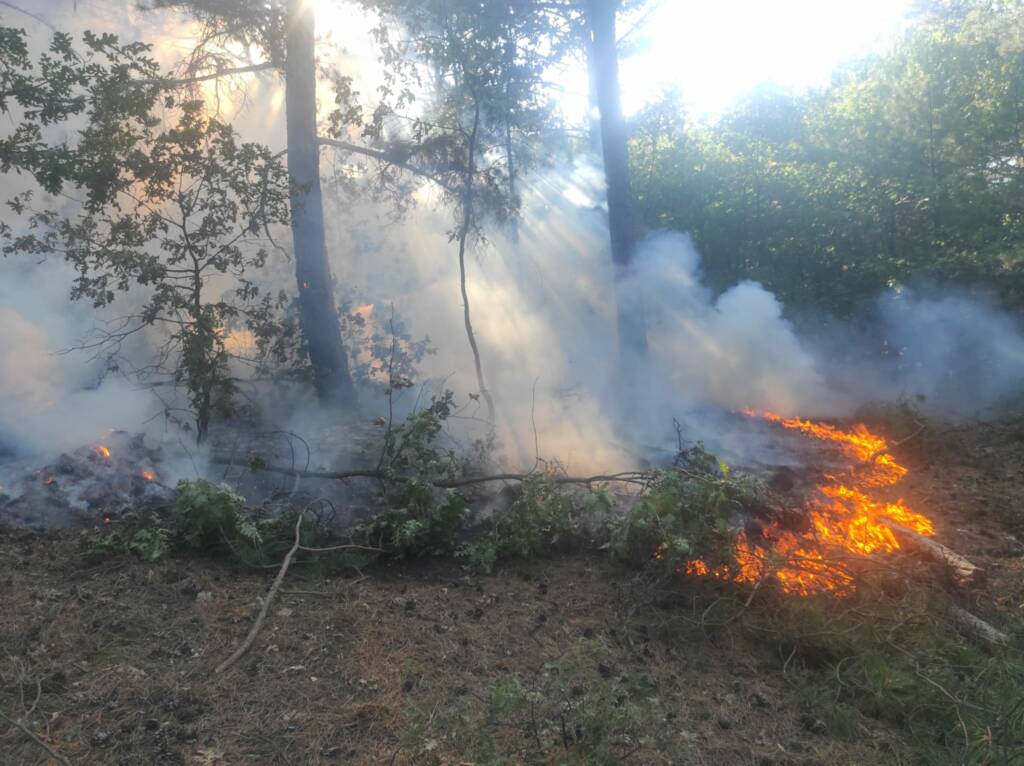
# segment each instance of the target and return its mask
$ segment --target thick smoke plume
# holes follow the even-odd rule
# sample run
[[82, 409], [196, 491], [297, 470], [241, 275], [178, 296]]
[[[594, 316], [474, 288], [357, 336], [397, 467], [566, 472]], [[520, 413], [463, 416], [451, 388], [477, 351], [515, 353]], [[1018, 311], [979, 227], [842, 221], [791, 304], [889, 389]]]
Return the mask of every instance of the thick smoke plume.
[[[902, 292], [880, 298], [868, 329], [825, 317], [816, 318], [817, 332], [798, 332], [775, 296], [754, 282], [743, 282], [716, 296], [702, 284], [699, 255], [685, 235], [655, 232], [640, 243], [627, 285], [614, 290], [599, 172], [589, 160], [547, 169], [521, 181], [524, 214], [516, 238], [494, 228], [468, 261], [468, 291], [489, 387], [496, 398], [500, 440], [507, 463], [529, 467], [539, 455], [577, 471], [628, 466], [675, 443], [674, 418], [688, 439], [701, 439], [739, 457], [761, 454], [756, 438], [745, 432], [736, 436], [731, 411], [749, 407], [814, 417], [848, 415], [867, 401], [920, 395], [935, 412], [964, 414], [994, 407], [1023, 386], [1024, 336], [1017, 320], [984, 303], [961, 296]], [[87, 306], [68, 306], [69, 272], [59, 263], [36, 264], [10, 259], [0, 262], [0, 445], [23, 452], [58, 449], [97, 439], [111, 427], [135, 431], [162, 405], [153, 395], [102, 373], [87, 353], [55, 354], [81, 340], [82, 330], [96, 321]], [[328, 187], [329, 246], [338, 283], [361, 304], [372, 304], [371, 321], [385, 325], [393, 306], [416, 338], [429, 336], [438, 354], [424, 358], [420, 387], [403, 393], [399, 415], [448, 387], [465, 403], [477, 387], [463, 324], [456, 255], [449, 238], [451, 211], [438, 208], [427, 189], [417, 194], [417, 208], [394, 223], [388, 203], [373, 203], [349, 183]], [[253, 79], [249, 97], [227, 115], [246, 138], [267, 141], [275, 151], [282, 143], [280, 120], [265, 119], [281, 107], [280, 90], [272, 79]], [[630, 370], [625, 391], [617, 365], [616, 294], [642, 307], [649, 333], [649, 356], [644, 368]], [[262, 401], [262, 413], [276, 425], [301, 432], [326, 420], [306, 393], [298, 400], [274, 396]], [[167, 17], [131, 16], [124, 39], [187, 37], [195, 31]], [[452, 426], [458, 438], [479, 435], [484, 411], [470, 402]], [[292, 264], [281, 262], [268, 270], [265, 287], [293, 290]], [[366, 422], [385, 409], [379, 393], [364, 395]], [[323, 449], [316, 462], [337, 467], [337, 455]], [[75, 27], [97, 26], [76, 16]], [[333, 164], [325, 154], [325, 174]]]

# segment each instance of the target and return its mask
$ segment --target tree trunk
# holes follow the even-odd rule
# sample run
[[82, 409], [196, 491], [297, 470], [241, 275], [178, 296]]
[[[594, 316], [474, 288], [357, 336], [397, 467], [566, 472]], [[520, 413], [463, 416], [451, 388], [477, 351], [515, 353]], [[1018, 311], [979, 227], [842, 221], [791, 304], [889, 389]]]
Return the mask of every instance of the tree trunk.
[[475, 162], [481, 112], [479, 100], [473, 95], [474, 112], [473, 124], [469, 140], [467, 163], [463, 184], [462, 208], [463, 218], [459, 234], [458, 258], [459, 262], [460, 288], [464, 306], [464, 324], [474, 360], [475, 369], [480, 395], [484, 398], [488, 413], [488, 422], [493, 426], [495, 418], [495, 409], [493, 399], [486, 386], [480, 354], [471, 319], [470, 306], [467, 285], [465, 257], [467, 249], [467, 242], [473, 223], [473, 217]]
[[626, 125], [622, 109], [618, 70], [618, 56], [616, 30], [616, 17], [619, 0], [588, 0], [587, 13], [591, 36], [589, 67], [592, 75], [600, 118], [600, 134], [606, 184], [611, 253], [615, 269], [620, 361], [624, 371], [630, 372], [646, 353], [646, 330], [642, 304], [638, 296], [628, 294], [625, 282], [630, 273], [637, 237], [636, 223], [631, 198]]
[[319, 148], [316, 132], [316, 90], [314, 13], [312, 4], [303, 0], [288, 0], [288, 20], [285, 71], [288, 166], [291, 185], [291, 214], [302, 333], [307, 345], [317, 393], [321, 401], [352, 407], [356, 402], [356, 393], [351, 379], [347, 354], [341, 339], [340, 325], [333, 294], [333, 283], [326, 251], [319, 164]]

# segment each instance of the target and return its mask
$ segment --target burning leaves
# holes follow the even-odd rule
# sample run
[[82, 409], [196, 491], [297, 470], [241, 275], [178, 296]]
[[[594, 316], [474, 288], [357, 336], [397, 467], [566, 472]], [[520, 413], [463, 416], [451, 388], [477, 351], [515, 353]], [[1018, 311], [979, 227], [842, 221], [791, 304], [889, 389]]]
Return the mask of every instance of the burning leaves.
[[691, 560], [685, 568], [688, 574], [754, 584], [774, 578], [785, 593], [804, 595], [827, 592], [842, 596], [853, 592], [854, 582], [850, 562], [875, 554], [894, 552], [902, 547], [891, 526], [896, 523], [926, 537], [934, 535], [934, 526], [928, 518], [909, 509], [901, 499], [891, 503], [874, 495], [880, 490], [894, 485], [908, 473], [889, 452], [886, 440], [859, 424], [848, 430], [796, 418], [784, 418], [774, 413], [748, 410], [744, 413], [838, 446], [845, 457], [855, 461], [845, 472], [825, 475], [808, 507], [809, 523], [806, 529], [797, 531], [782, 528], [777, 522], [763, 528], [759, 539], [753, 539], [746, 530], [737, 536], [734, 565], [711, 567], [702, 560]]

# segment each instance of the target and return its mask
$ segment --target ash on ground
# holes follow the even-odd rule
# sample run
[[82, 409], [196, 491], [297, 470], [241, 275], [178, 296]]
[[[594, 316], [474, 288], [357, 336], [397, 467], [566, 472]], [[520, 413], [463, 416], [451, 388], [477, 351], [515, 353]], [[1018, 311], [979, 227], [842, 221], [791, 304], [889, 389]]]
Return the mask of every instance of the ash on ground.
[[173, 490], [163, 483], [160, 468], [163, 461], [162, 450], [148, 447], [143, 436], [115, 430], [95, 443], [62, 454], [54, 460], [43, 465], [27, 460], [11, 460], [0, 466], [0, 520], [15, 525], [41, 528], [54, 527], [81, 527], [101, 525], [128, 512], [165, 506], [173, 501]]

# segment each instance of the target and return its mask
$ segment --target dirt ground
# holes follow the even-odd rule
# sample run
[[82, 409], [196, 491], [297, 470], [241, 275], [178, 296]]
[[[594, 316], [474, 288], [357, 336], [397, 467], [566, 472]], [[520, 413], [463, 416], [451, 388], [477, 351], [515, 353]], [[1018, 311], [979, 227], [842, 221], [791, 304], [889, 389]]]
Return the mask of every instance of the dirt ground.
[[[833, 735], [786, 673], [786, 656], [735, 634], [696, 630], [702, 607], [685, 592], [663, 594], [636, 572], [618, 567], [602, 553], [583, 553], [503, 567], [493, 576], [473, 575], [457, 560], [392, 565], [327, 577], [291, 573], [250, 653], [223, 676], [211, 672], [244, 637], [274, 574], [191, 557], [146, 564], [127, 555], [95, 560], [84, 531], [35, 532], [0, 526], [0, 714], [0, 765], [49, 763], [45, 751], [9, 719], [27, 720], [36, 736], [74, 764], [334, 764], [609, 763], [650, 764], [909, 764], [899, 731], [865, 717], [856, 737]], [[1024, 421], [955, 429], [932, 429], [899, 448], [912, 473], [906, 482], [907, 500], [935, 518], [940, 539], [987, 568], [990, 583], [975, 595], [978, 609], [989, 616], [1024, 609]], [[590, 761], [578, 760], [580, 741], [601, 739]]]

